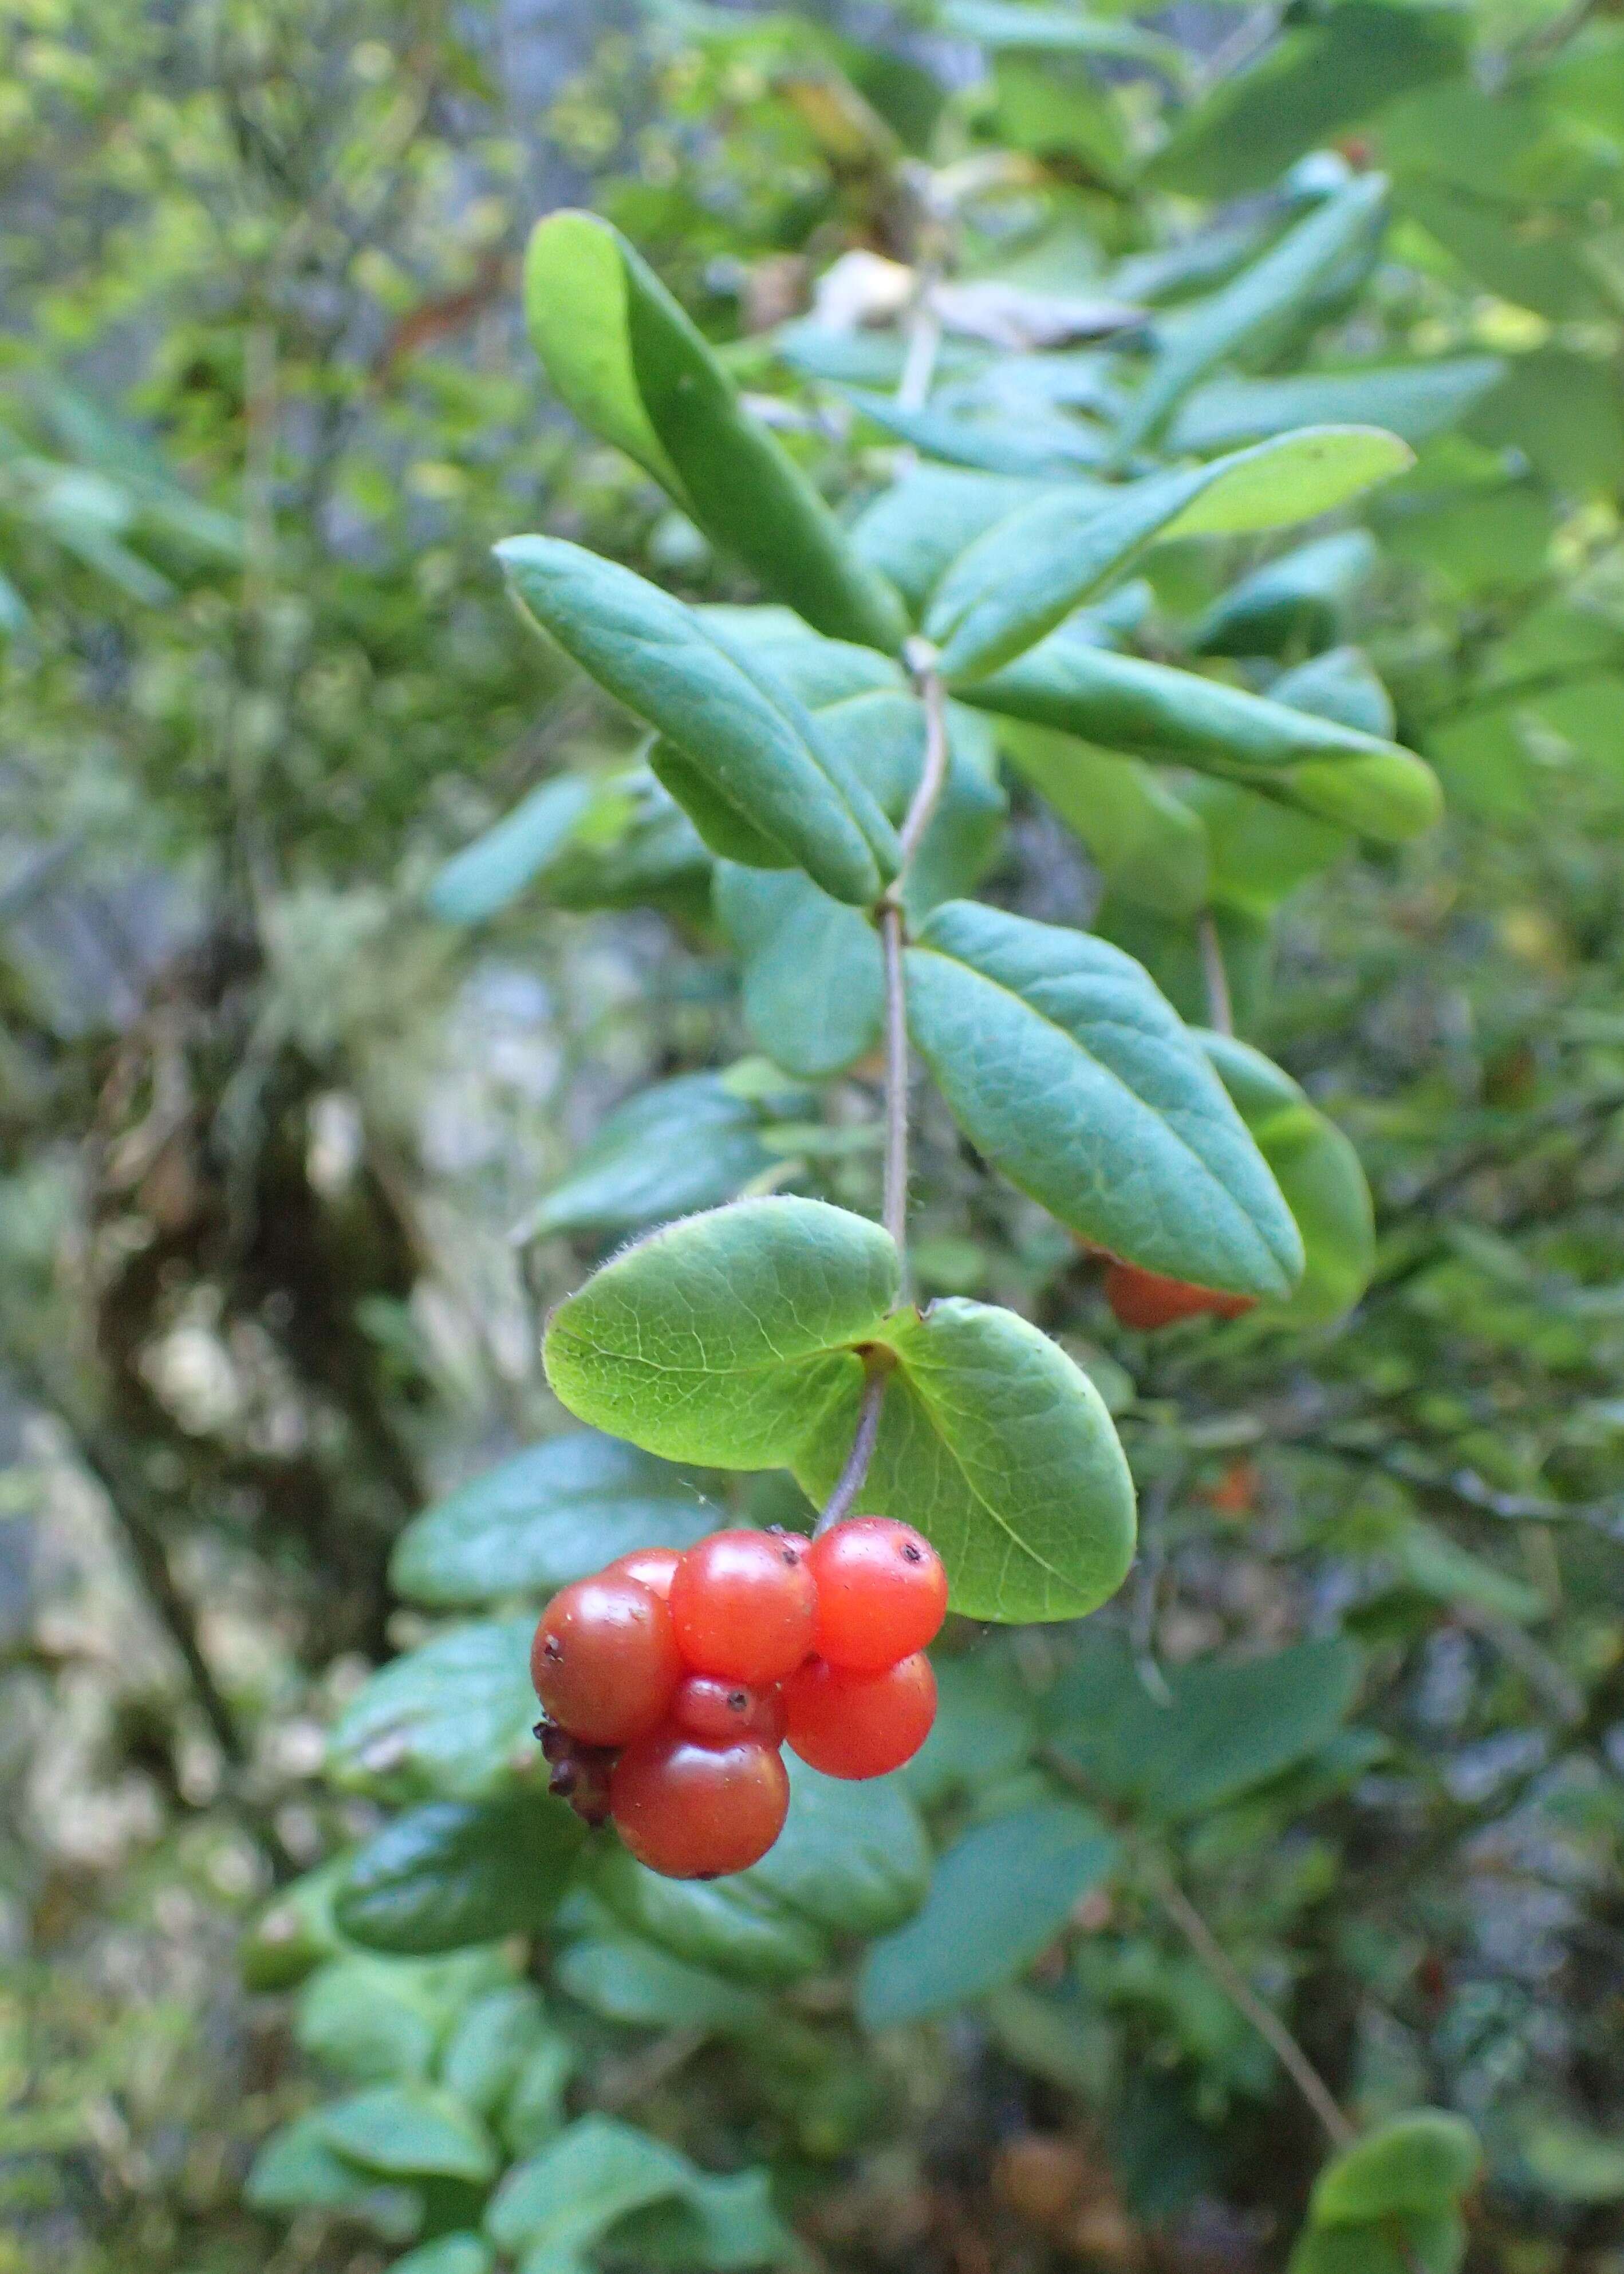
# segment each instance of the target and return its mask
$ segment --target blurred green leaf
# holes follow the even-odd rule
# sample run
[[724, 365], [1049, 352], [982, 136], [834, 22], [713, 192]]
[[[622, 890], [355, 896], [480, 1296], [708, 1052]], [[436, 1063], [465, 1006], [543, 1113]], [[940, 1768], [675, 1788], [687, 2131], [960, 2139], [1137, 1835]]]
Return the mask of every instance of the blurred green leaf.
[[418, 1516], [399, 1538], [391, 1562], [391, 1581], [406, 1598], [439, 1608], [465, 1608], [520, 1595], [550, 1593], [635, 1547], [652, 1545], [684, 1547], [718, 1525], [720, 1512], [706, 1496], [716, 1481], [702, 1472], [677, 1467], [592, 1431], [571, 1431], [532, 1447], [480, 1475]]
[[455, 1949], [544, 1926], [566, 1889], [584, 1833], [579, 1819], [561, 1803], [529, 1791], [480, 1803], [434, 1803], [409, 1811], [384, 1827], [355, 1856], [335, 1906], [339, 1925], [355, 1941], [374, 1950], [414, 1954]]
[[939, 1859], [927, 1902], [912, 1922], [869, 1948], [859, 1977], [859, 2014], [867, 2028], [879, 2029], [944, 2013], [1018, 1977], [1064, 1927], [1078, 1902], [1108, 1873], [1116, 1858], [1116, 1842], [1090, 1812], [1065, 1803], [1051, 1803], [998, 1816], [968, 1832]]
[[459, 1625], [395, 1660], [371, 1676], [343, 1713], [329, 1741], [328, 1772], [341, 1787], [402, 1800], [430, 1798], [475, 1799], [499, 1789], [510, 1779], [515, 1764], [531, 1758], [529, 1733], [537, 1713], [528, 1661], [534, 1620], [523, 1617]]

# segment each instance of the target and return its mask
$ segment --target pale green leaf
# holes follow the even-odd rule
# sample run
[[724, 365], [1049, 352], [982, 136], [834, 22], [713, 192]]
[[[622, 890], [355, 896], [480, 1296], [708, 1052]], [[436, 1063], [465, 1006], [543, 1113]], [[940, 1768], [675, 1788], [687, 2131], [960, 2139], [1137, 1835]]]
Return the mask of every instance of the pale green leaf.
[[321, 2132], [329, 2145], [347, 2160], [385, 2175], [460, 2179], [477, 2182], [493, 2178], [499, 2162], [496, 2148], [477, 2117], [448, 2091], [422, 2082], [375, 2087], [327, 2105], [320, 2113]]
[[553, 1392], [578, 1417], [661, 1456], [748, 1469], [786, 1465], [800, 1443], [862, 1370], [853, 1346], [868, 1339], [897, 1301], [900, 1276], [895, 1248], [881, 1228], [819, 1201], [773, 1198], [741, 1202], [669, 1226], [639, 1242], [605, 1266], [554, 1310], [546, 1330], [544, 1358]]
[[1342, 2151], [1320, 2172], [1311, 2196], [1310, 2221], [1323, 2225], [1364, 2223], [1397, 2212], [1433, 2212], [1457, 2201], [1474, 2182], [1483, 2157], [1474, 2128], [1462, 2116], [1435, 2109], [1421, 2109], [1387, 2120]]
[[679, 1076], [641, 1091], [605, 1119], [568, 1176], [554, 1186], [524, 1219], [515, 1237], [539, 1238], [557, 1234], [623, 1234], [722, 1203], [765, 1168], [771, 1158], [759, 1139], [759, 1114], [715, 1073]]
[[1057, 488], [993, 523], [959, 555], [936, 585], [925, 616], [925, 630], [942, 651], [940, 668], [960, 692], [1033, 645], [1156, 542], [1184, 536], [1236, 533], [1289, 525], [1316, 516], [1405, 468], [1412, 458], [1407, 446], [1377, 428], [1349, 425], [1310, 428], [1197, 467], [1149, 476], [1108, 493]]
[[553, 779], [533, 790], [508, 816], [445, 864], [434, 878], [426, 898], [432, 912], [446, 922], [463, 925], [483, 922], [509, 905], [556, 858], [594, 801], [594, 786], [582, 776], [566, 775]]
[[539, 623], [605, 689], [658, 730], [720, 799], [836, 897], [868, 906], [895, 869], [895, 834], [857, 776], [838, 778], [802, 705], [695, 612], [633, 572], [562, 539], [524, 536], [506, 540], [496, 549], [516, 594]]
[[1413, 447], [1461, 422], [1498, 386], [1507, 369], [1502, 358], [1471, 355], [1405, 365], [1358, 366], [1272, 378], [1222, 377], [1197, 388], [1178, 408], [1168, 438], [1170, 449], [1200, 455], [1235, 448], [1303, 425], [1365, 422], [1388, 430]]
[[1379, 174], [1356, 178], [1297, 224], [1262, 257], [1208, 299], [1169, 322], [1161, 348], [1118, 432], [1118, 451], [1124, 461], [1160, 437], [1174, 410], [1201, 379], [1257, 336], [1306, 305], [1350, 255], [1372, 238], [1385, 205], [1387, 184]]
[[[862, 1497], [863, 1509], [911, 1523], [933, 1540], [947, 1569], [952, 1608], [973, 1617], [1019, 1622], [1078, 1617], [1096, 1608], [1121, 1584], [1132, 1558], [1135, 1519], [1132, 1482], [1110, 1418], [1093, 1385], [1065, 1354], [1033, 1326], [1004, 1309], [951, 1298], [918, 1314], [904, 1312], [874, 1330], [898, 1361], [887, 1381], [877, 1443]], [[795, 1472], [810, 1497], [824, 1498], [836, 1480], [855, 1428], [861, 1382], [856, 1379], [795, 1456]]]
[[1266, 1306], [1267, 1315], [1298, 1327], [1325, 1325], [1345, 1314], [1364, 1293], [1376, 1265], [1375, 1231], [1372, 1201], [1357, 1154], [1347, 1136], [1314, 1106], [1297, 1083], [1260, 1053], [1233, 1037], [1207, 1033], [1200, 1039], [1267, 1163], [1297, 1224], [1307, 1259], [1303, 1276], [1290, 1296]]
[[592, 214], [564, 210], [547, 216], [533, 231], [526, 256], [524, 297], [530, 333], [554, 388], [578, 418], [635, 458], [714, 541], [745, 561], [771, 590], [823, 632], [881, 648], [896, 648], [906, 627], [895, 593], [857, 554], [809, 481], [769, 433], [743, 410], [729, 378], [685, 312], [619, 231]]

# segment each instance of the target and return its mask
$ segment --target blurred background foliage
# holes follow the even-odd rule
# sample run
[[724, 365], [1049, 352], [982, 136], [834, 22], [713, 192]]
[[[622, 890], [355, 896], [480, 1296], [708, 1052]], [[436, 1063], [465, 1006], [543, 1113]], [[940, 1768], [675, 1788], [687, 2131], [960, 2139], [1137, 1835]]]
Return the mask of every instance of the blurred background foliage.
[[[632, 2263], [1005, 2270], [1283, 2267], [1324, 2152], [1313, 2119], [1214, 1969], [1211, 1947], [1289, 2022], [1336, 2097], [1362, 2124], [1425, 2101], [1481, 2129], [1488, 2173], [1469, 2202], [1470, 2267], [1504, 2274], [1616, 2274], [1624, 2264], [1624, 35], [1605, 8], [1496, 0], [1472, 11], [1363, 0], [1149, 16], [1034, 0], [753, 11], [695, 0], [4, 0], [0, 65], [0, 2274], [381, 2269], [417, 2238], [465, 2227], [502, 2157], [568, 2140], [592, 2216], [550, 2240], [515, 2213], [495, 2240], [538, 2274], [601, 2244]], [[1088, 1266], [1037, 1209], [992, 1184], [926, 1109], [919, 1269], [928, 1291], [988, 1292], [1063, 1333], [1116, 1409], [1140, 1478], [1145, 1551], [1086, 1646], [1037, 1630], [950, 1638], [943, 1735], [908, 1795], [838, 1833], [891, 1890], [831, 1919], [888, 1931], [853, 1970], [816, 1940], [783, 1996], [726, 1964], [728, 1939], [574, 1897], [528, 1961], [513, 1945], [385, 1960], [335, 1941], [322, 1861], [385, 1837], [402, 1802], [453, 1808], [500, 1791], [525, 1706], [477, 1667], [415, 1738], [363, 1690], [372, 1667], [440, 1631], [421, 1532], [388, 1565], [408, 1519], [519, 1449], [558, 1433], [536, 1348], [538, 1309], [575, 1283], [608, 1237], [658, 1211], [560, 1182], [608, 1112], [650, 1079], [726, 1066], [758, 1047], [709, 909], [709, 856], [648, 784], [622, 725], [511, 615], [490, 544], [527, 527], [577, 534], [697, 599], [748, 591], [627, 461], [583, 438], [546, 400], [516, 312], [522, 237], [534, 214], [582, 197], [616, 220], [681, 295], [741, 381], [838, 501], [857, 502], [912, 451], [1013, 476], [1101, 454], [1146, 364], [1218, 339], [1166, 447], [1211, 450], [1313, 416], [1369, 417], [1419, 453], [1340, 549], [1166, 548], [1134, 632], [1146, 653], [1204, 654], [1238, 684], [1356, 637], [1432, 762], [1450, 817], [1403, 853], [1322, 860], [1204, 809], [1241, 1028], [1289, 1066], [1358, 1144], [1378, 1201], [1371, 1293], [1343, 1329], [1293, 1336], [1243, 1321], [1151, 1339], [1118, 1329]], [[872, 1205], [869, 1096], [860, 1067], [808, 1097], [752, 1063], [678, 1122], [684, 1159]], [[1034, 915], [1105, 922], [1199, 1013], [1196, 970], [1149, 888], [1096, 811], [1073, 828], [1014, 782], [990, 892]], [[1233, 283], [1350, 171], [1380, 166], [1394, 189], [1384, 228], [1310, 292], [1236, 328]], [[911, 426], [892, 401], [922, 278], [941, 294], [935, 394]], [[1109, 1803], [1131, 1844], [1107, 1879], [1066, 1828], [1071, 1788]], [[966, 1964], [962, 1928], [1035, 1842], [989, 1973]], [[1111, 358], [1043, 334], [1060, 305], [1138, 312]], [[923, 1810], [958, 1875], [907, 1877]], [[434, 2250], [420, 2274], [481, 2274], [483, 2245]], [[1214, 1728], [1270, 1733], [1214, 1767]]]

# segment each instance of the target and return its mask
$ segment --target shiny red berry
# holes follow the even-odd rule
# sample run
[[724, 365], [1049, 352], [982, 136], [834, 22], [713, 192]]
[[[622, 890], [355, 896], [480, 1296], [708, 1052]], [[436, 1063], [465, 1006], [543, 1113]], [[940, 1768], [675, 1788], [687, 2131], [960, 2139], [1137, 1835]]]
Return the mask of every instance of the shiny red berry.
[[663, 1721], [682, 1669], [669, 1609], [658, 1597], [635, 1578], [611, 1570], [575, 1583], [560, 1592], [541, 1616], [531, 1647], [530, 1668], [536, 1690], [549, 1716], [570, 1735], [595, 1746], [621, 1745], [652, 1730]]
[[705, 1744], [669, 1726], [626, 1748], [610, 1781], [610, 1811], [627, 1849], [643, 1864], [662, 1875], [680, 1879], [707, 1879], [742, 1871], [765, 1855], [781, 1832], [788, 1811], [788, 1777], [776, 1746], [748, 1736], [724, 1745]]
[[663, 1600], [668, 1600], [673, 1575], [680, 1560], [680, 1551], [665, 1547], [649, 1547], [630, 1552], [616, 1559], [605, 1567], [605, 1573], [625, 1574], [639, 1581]]
[[788, 1744], [810, 1766], [835, 1777], [856, 1781], [882, 1775], [904, 1765], [919, 1749], [932, 1728], [937, 1690], [929, 1659], [918, 1653], [883, 1671], [873, 1673], [838, 1668], [818, 1658], [803, 1666], [785, 1685]]
[[818, 1597], [813, 1649], [831, 1665], [853, 1669], [878, 1672], [924, 1648], [937, 1634], [947, 1609], [948, 1583], [940, 1557], [921, 1534], [903, 1522], [863, 1516], [838, 1525], [812, 1543], [807, 1557]]
[[786, 1732], [786, 1713], [778, 1686], [753, 1687], [710, 1675], [688, 1675], [678, 1684], [669, 1713], [673, 1725], [703, 1742], [726, 1743], [741, 1736], [758, 1737], [771, 1744], [782, 1744]]
[[673, 1579], [669, 1601], [680, 1651], [688, 1669], [755, 1686], [781, 1680], [804, 1660], [811, 1649], [816, 1600], [803, 1539], [780, 1532], [739, 1529], [716, 1533], [686, 1551]]
[[1252, 1299], [1207, 1289], [1116, 1260], [1108, 1267], [1103, 1290], [1115, 1315], [1123, 1325], [1141, 1331], [1152, 1331], [1203, 1314], [1234, 1319], [1254, 1306]]

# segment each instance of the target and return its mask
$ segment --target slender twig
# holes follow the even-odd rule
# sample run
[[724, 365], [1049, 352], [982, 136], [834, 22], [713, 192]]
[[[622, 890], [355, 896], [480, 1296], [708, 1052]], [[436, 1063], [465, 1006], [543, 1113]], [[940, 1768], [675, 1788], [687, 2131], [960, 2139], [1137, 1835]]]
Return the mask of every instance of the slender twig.
[[1337, 2150], [1350, 2147], [1357, 2135], [1308, 2056], [1279, 2016], [1256, 1995], [1212, 1932], [1199, 1911], [1171, 1876], [1156, 1873], [1155, 1891], [1161, 1903], [1204, 1965], [1245, 2019], [1271, 2048]]
[[[899, 896], [909, 865], [931, 820], [946, 780], [949, 760], [945, 690], [935, 667], [935, 651], [926, 642], [911, 642], [905, 657], [925, 712], [926, 743], [921, 777], [898, 832], [900, 854], [898, 875], [876, 913], [883, 962], [885, 1023], [884, 1155], [882, 1212], [884, 1226], [897, 1246], [906, 1288], [908, 1172], [908, 1050], [904, 963], [905, 917]], [[888, 1361], [877, 1352], [869, 1361], [869, 1376], [847, 1461], [816, 1527], [820, 1533], [844, 1517], [865, 1482], [877, 1438]]]
[[856, 1501], [865, 1481], [877, 1440], [889, 1366], [871, 1361], [853, 1442], [845, 1466], [818, 1519], [813, 1536], [819, 1536], [844, 1520]]
[[945, 783], [950, 756], [947, 728], [945, 689], [935, 667], [936, 651], [923, 640], [910, 640], [904, 656], [926, 714], [926, 749], [921, 777], [898, 832], [903, 872], [913, 858], [933, 817]]
[[903, 920], [901, 909], [890, 902], [881, 910], [880, 929], [884, 978], [885, 1020], [885, 1133], [883, 1195], [883, 1222], [901, 1254], [906, 1244], [908, 1176], [908, 1051], [903, 960]]
[[911, 410], [921, 408], [929, 399], [942, 336], [942, 325], [928, 297], [935, 275], [926, 271], [907, 328], [904, 365], [894, 398], [899, 408]]
[[1204, 909], [1197, 920], [1197, 933], [1209, 1027], [1223, 1035], [1234, 1035], [1233, 1005], [1222, 946], [1212, 910]]

